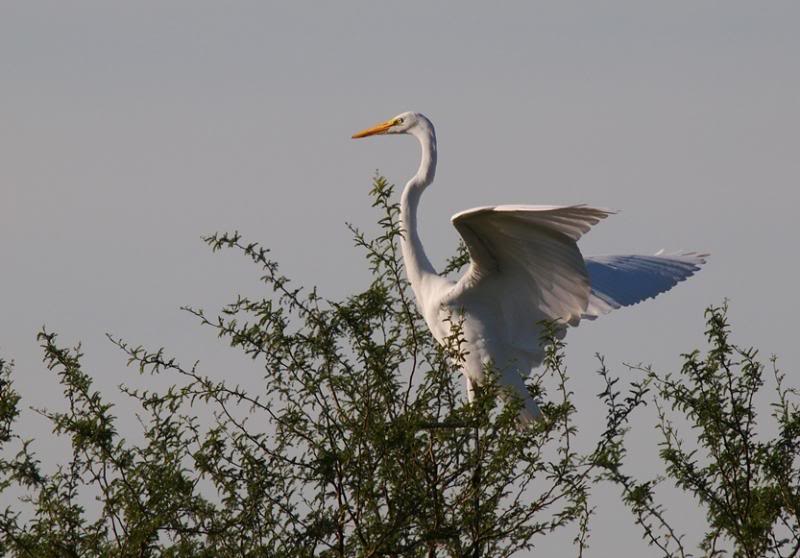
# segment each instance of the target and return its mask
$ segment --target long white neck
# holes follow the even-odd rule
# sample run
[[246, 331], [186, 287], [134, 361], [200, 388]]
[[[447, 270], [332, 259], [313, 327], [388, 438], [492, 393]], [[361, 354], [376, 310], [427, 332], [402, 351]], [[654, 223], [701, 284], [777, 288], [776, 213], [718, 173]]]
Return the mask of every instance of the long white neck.
[[407, 183], [401, 197], [400, 208], [400, 222], [403, 232], [401, 246], [407, 277], [412, 286], [418, 301], [422, 302], [423, 285], [430, 276], [438, 277], [437, 273], [427, 256], [420, 240], [417, 228], [417, 210], [421, 196], [425, 188], [432, 183], [435, 174], [437, 159], [436, 137], [432, 124], [424, 121], [421, 126], [415, 127], [410, 133], [416, 137], [420, 143], [422, 155], [419, 169], [415, 176]]

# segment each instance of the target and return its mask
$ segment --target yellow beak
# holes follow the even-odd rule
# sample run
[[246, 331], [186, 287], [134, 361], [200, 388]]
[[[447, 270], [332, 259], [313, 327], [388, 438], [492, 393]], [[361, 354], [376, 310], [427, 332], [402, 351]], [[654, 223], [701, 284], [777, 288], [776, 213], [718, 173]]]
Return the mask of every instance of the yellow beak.
[[394, 120], [389, 120], [382, 123], [376, 125], [372, 127], [359, 132], [353, 135], [352, 138], [355, 139], [380, 134], [384, 134], [395, 124]]

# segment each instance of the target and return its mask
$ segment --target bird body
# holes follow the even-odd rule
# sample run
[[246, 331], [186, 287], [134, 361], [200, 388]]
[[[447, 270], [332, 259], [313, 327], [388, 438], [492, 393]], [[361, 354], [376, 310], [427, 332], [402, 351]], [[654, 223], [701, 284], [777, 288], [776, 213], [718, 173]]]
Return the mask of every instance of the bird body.
[[400, 205], [401, 247], [407, 276], [426, 324], [437, 341], [445, 345], [457, 323], [464, 343], [463, 362], [459, 363], [466, 378], [468, 400], [473, 401], [475, 388], [484, 384], [486, 367], [491, 366], [498, 372], [503, 395], [520, 398], [523, 404], [520, 420], [527, 423], [542, 414], [523, 382], [532, 369], [543, 361], [544, 353], [540, 342], [543, 320], [556, 322], [563, 336], [567, 326], [575, 326], [583, 319], [593, 319], [614, 309], [653, 297], [693, 274], [705, 261], [705, 254], [688, 253], [614, 256], [584, 258], [576, 245], [580, 237], [613, 211], [580, 205], [563, 206], [509, 205], [479, 207], [455, 214], [451, 220], [467, 246], [470, 258], [469, 268], [456, 283], [439, 275], [426, 255], [417, 230], [417, 212], [422, 192], [434, 179], [437, 161], [436, 136], [432, 123], [420, 113], [407, 112], [354, 135], [357, 138], [381, 134], [411, 134], [419, 140], [422, 153], [420, 167], [402, 192]]

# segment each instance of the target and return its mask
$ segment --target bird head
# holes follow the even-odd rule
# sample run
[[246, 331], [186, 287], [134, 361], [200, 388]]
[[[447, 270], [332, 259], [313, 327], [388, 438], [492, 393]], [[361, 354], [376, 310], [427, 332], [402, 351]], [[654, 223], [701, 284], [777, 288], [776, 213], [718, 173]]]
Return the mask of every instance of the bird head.
[[404, 112], [392, 118], [357, 133], [352, 136], [353, 139], [361, 138], [374, 135], [395, 134], [414, 134], [418, 129], [425, 128], [433, 129], [429, 120], [421, 114], [412, 112]]

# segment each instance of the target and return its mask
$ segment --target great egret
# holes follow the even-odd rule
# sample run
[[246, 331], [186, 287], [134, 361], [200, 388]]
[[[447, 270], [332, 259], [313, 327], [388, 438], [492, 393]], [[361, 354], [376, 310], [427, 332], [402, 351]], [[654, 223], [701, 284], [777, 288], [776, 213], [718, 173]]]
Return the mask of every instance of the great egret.
[[550, 320], [565, 325], [576, 326], [581, 319], [593, 319], [614, 309], [634, 304], [666, 291], [698, 270], [707, 255], [691, 252], [668, 254], [583, 257], [575, 242], [594, 225], [614, 212], [582, 205], [562, 206], [508, 205], [478, 207], [455, 214], [451, 219], [467, 246], [471, 262], [465, 274], [456, 283], [438, 275], [426, 254], [417, 232], [417, 210], [422, 192], [433, 182], [437, 160], [437, 146], [433, 124], [422, 113], [406, 112], [351, 136], [357, 138], [383, 134], [410, 134], [420, 142], [422, 155], [419, 169], [406, 185], [401, 197], [400, 219], [403, 232], [401, 246], [407, 276], [422, 314], [434, 337], [443, 344], [450, 335], [454, 316], [461, 320], [466, 356], [461, 368], [466, 378], [468, 401], [474, 400], [476, 387], [483, 385], [487, 365], [495, 366], [505, 397], [516, 395], [522, 400], [521, 422], [529, 422], [542, 414], [523, 382], [532, 369], [543, 361], [544, 354], [540, 342], [541, 320]]

